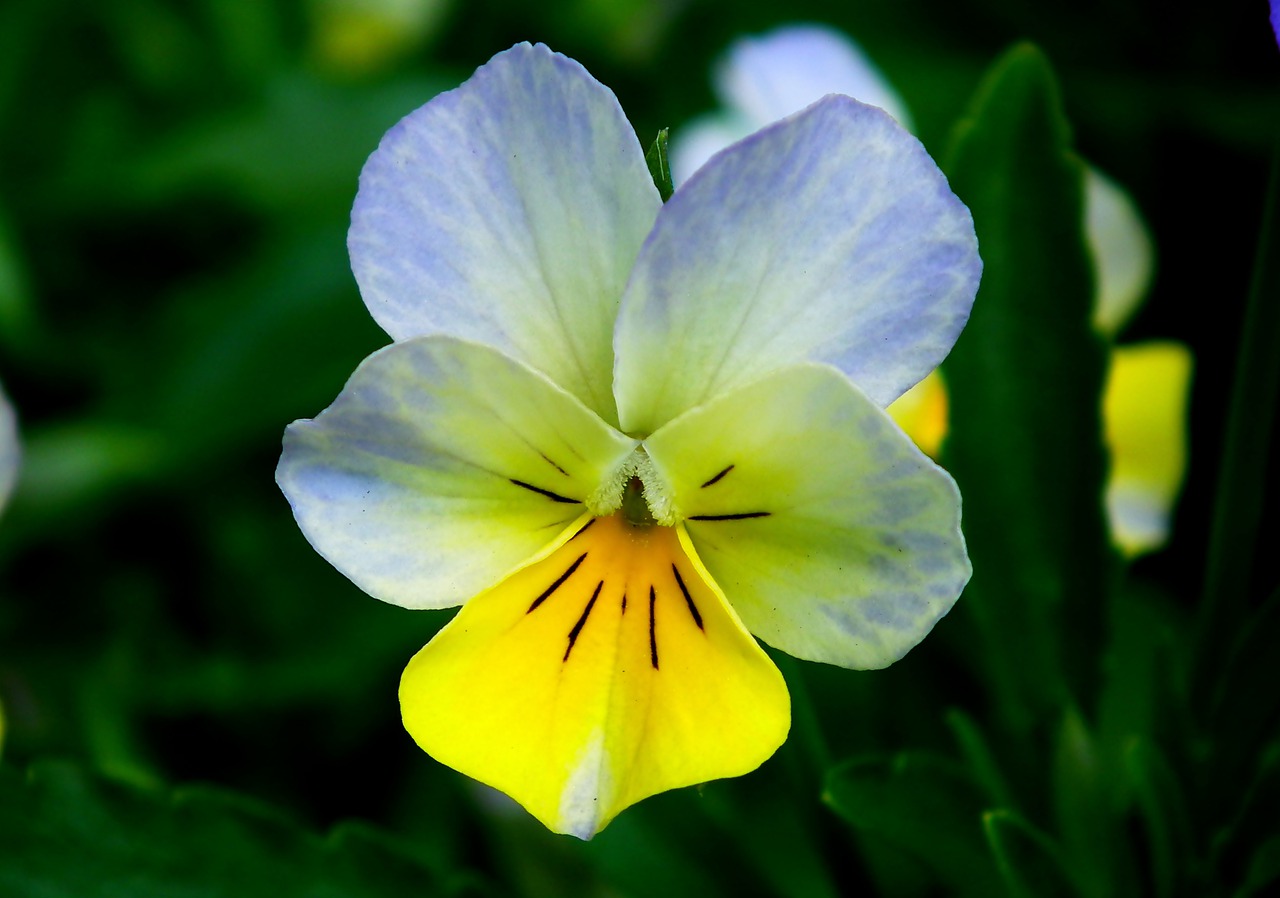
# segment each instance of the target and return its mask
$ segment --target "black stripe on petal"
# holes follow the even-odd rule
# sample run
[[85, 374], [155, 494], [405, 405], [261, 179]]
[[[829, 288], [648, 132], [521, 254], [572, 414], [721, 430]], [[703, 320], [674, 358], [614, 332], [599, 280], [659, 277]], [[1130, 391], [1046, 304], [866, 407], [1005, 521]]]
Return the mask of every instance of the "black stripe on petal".
[[578, 568], [588, 555], [584, 553], [575, 560], [563, 574], [559, 577], [541, 594], [535, 599], [526, 613], [530, 613], [538, 607], [568, 579]]
[[577, 639], [586, 623], [591, 612], [603, 587], [603, 581], [600, 581], [597, 585], [581, 616], [571, 630], [568, 636], [568, 644], [562, 660], [567, 661]]
[[701, 630], [705, 630], [702, 618], [684, 581], [676, 565], [672, 563], [672, 570], [679, 588], [685, 600], [696, 625]]

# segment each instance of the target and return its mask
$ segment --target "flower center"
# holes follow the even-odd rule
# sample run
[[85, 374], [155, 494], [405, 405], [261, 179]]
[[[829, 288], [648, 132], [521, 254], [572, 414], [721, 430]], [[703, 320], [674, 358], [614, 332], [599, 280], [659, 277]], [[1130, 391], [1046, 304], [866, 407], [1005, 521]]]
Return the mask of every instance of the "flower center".
[[638, 476], [632, 476], [624, 486], [621, 505], [621, 512], [625, 521], [633, 526], [640, 527], [653, 526], [656, 522], [645, 496], [643, 483]]
[[670, 497], [670, 489], [661, 477], [645, 449], [641, 445], [587, 498], [586, 505], [599, 518], [621, 511], [623, 517], [631, 526], [644, 527], [657, 525], [673, 526], [681, 519]]

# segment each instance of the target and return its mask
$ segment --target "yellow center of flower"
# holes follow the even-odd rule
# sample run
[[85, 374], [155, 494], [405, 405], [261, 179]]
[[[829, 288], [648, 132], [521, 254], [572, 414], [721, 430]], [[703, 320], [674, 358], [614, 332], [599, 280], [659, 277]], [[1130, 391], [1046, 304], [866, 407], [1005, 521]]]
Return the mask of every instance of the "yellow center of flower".
[[450, 766], [513, 795], [550, 828], [586, 837], [599, 830], [621, 809], [649, 795], [675, 787], [745, 773], [763, 762], [786, 738], [790, 705], [781, 676], [734, 614], [696, 556], [683, 528], [655, 524], [640, 485], [628, 480], [618, 513], [580, 519], [551, 551], [471, 601], [410, 663], [402, 679], [401, 702], [406, 728], [426, 751]]

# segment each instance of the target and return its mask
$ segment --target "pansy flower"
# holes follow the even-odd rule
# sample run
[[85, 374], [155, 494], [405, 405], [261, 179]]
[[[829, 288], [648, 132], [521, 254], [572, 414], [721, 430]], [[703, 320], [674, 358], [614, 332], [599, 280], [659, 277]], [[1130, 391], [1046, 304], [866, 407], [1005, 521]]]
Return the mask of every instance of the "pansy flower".
[[[680, 184], [722, 148], [834, 91], [883, 108], [909, 129], [912, 123], [906, 104], [858, 45], [847, 36], [823, 25], [788, 25], [763, 35], [736, 39], [714, 70], [713, 83], [723, 109], [697, 118], [674, 132], [671, 149], [673, 175]], [[1113, 542], [1129, 557], [1155, 549], [1167, 541], [1172, 511], [1186, 471], [1186, 410], [1192, 365], [1191, 354], [1183, 344], [1163, 340], [1111, 346], [1102, 409], [1110, 466], [1104, 497]], [[1091, 166], [1086, 169], [1084, 234], [1095, 272], [1094, 329], [1112, 341], [1140, 306], [1149, 287], [1154, 266], [1153, 244], [1131, 199], [1119, 185]], [[935, 371], [889, 407], [889, 412], [926, 453], [936, 458], [947, 430], [947, 391], [940, 375]]]
[[785, 740], [790, 702], [781, 675], [754, 637], [797, 657], [859, 669], [887, 666], [915, 645], [953, 604], [969, 576], [955, 482], [915, 447], [882, 409], [938, 365], [967, 320], [981, 271], [971, 219], [919, 142], [879, 109], [832, 95], [723, 152], [663, 204], [616, 97], [571, 59], [523, 43], [498, 55], [458, 89], [438, 96], [393, 127], [363, 169], [348, 244], [364, 302], [395, 342], [366, 358], [328, 410], [289, 427], [277, 476], [305, 535], [322, 555], [373, 597], [412, 609], [463, 607], [409, 663], [399, 688], [403, 721], [418, 745], [441, 762], [509, 794], [552, 830], [589, 838], [625, 807], [659, 791], [752, 771]]

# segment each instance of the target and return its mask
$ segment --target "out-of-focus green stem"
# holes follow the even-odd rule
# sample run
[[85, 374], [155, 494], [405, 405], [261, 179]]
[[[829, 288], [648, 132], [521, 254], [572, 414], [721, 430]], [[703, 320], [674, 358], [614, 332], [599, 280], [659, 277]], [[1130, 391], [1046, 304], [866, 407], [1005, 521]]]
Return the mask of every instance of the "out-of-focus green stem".
[[1248, 612], [1248, 598], [1269, 466], [1274, 457], [1272, 442], [1280, 384], [1280, 229], [1276, 220], [1280, 196], [1280, 139], [1276, 140], [1254, 272], [1243, 324], [1225, 433], [1225, 441], [1214, 506], [1203, 593], [1197, 629], [1199, 637], [1192, 681], [1210, 689], [1216, 677], [1206, 676], [1230, 647], [1231, 634]]

